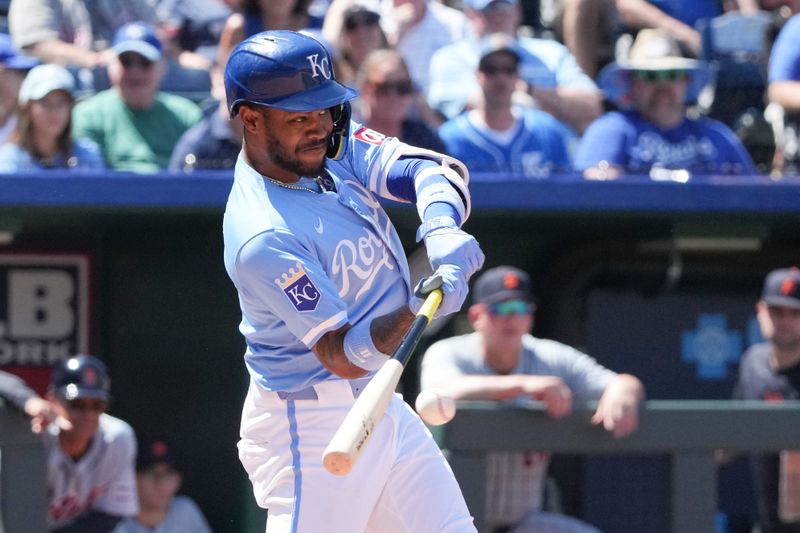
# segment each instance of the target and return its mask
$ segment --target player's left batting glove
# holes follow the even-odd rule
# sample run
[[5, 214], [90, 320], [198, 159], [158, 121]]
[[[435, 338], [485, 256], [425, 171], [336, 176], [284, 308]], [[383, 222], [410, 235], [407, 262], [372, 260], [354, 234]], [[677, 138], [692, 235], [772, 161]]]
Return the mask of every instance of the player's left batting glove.
[[424, 239], [429, 261], [434, 271], [445, 265], [452, 265], [458, 267], [467, 280], [482, 267], [484, 260], [484, 255], [476, 239], [456, 226], [455, 222], [450, 217], [438, 217], [424, 222], [418, 231], [418, 240]]
[[468, 278], [459, 267], [452, 265], [442, 265], [434, 271], [431, 277], [420, 280], [414, 290], [414, 294], [409, 303], [412, 312], [416, 314], [422, 305], [427, 294], [437, 288], [441, 288], [443, 293], [443, 299], [434, 316], [436, 318], [458, 312], [461, 308], [466, 298], [468, 291]]

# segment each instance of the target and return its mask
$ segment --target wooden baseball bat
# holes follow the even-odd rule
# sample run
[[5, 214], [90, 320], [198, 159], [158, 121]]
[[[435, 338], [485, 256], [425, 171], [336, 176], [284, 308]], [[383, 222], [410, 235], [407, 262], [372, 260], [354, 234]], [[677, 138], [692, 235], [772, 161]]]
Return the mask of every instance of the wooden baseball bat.
[[435, 289], [429, 293], [407, 332], [389, 360], [384, 363], [356, 400], [331, 440], [323, 455], [323, 465], [330, 473], [342, 476], [350, 472], [367, 442], [383, 415], [393, 395], [405, 366], [422, 336], [425, 329], [432, 319], [442, 300], [443, 296], [441, 289]]

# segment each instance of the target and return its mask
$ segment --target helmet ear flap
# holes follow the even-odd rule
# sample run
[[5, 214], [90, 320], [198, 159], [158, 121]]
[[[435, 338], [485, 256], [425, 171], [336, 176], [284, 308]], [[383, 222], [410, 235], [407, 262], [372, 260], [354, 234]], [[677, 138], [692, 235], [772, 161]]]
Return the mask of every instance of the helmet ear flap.
[[330, 108], [333, 121], [333, 130], [326, 154], [328, 158], [336, 160], [340, 159], [344, 154], [346, 147], [346, 142], [350, 125], [351, 111], [351, 106], [349, 100], [343, 103]]

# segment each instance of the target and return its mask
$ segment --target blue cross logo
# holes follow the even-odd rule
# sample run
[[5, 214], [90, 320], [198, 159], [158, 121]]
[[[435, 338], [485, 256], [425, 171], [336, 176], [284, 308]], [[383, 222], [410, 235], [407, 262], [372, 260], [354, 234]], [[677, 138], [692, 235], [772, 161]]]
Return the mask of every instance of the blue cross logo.
[[740, 332], [727, 329], [727, 321], [724, 314], [699, 314], [695, 330], [682, 332], [682, 360], [688, 363], [695, 363], [697, 376], [700, 380], [721, 380], [726, 378], [727, 370], [727, 364], [738, 361], [742, 351], [742, 337]]

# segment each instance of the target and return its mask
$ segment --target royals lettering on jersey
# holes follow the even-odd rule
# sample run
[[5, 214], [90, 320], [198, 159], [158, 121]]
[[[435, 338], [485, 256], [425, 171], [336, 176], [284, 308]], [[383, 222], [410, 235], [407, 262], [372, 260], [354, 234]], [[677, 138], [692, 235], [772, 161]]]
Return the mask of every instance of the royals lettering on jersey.
[[300, 262], [297, 262], [295, 266], [275, 280], [294, 307], [301, 312], [315, 311], [321, 296], [320, 292], [311, 280]]
[[[352, 182], [348, 184], [360, 202], [351, 199], [350, 204], [351, 209], [370, 222], [372, 231], [365, 227], [362, 235], [356, 239], [342, 239], [336, 246], [331, 263], [331, 272], [340, 279], [339, 297], [350, 297], [357, 302], [372, 287], [375, 279], [382, 270], [395, 270], [395, 264], [390, 250], [386, 243], [392, 241], [391, 226], [388, 218], [380, 216], [380, 203], [362, 185]], [[357, 288], [355, 294], [350, 294], [353, 288]]]

